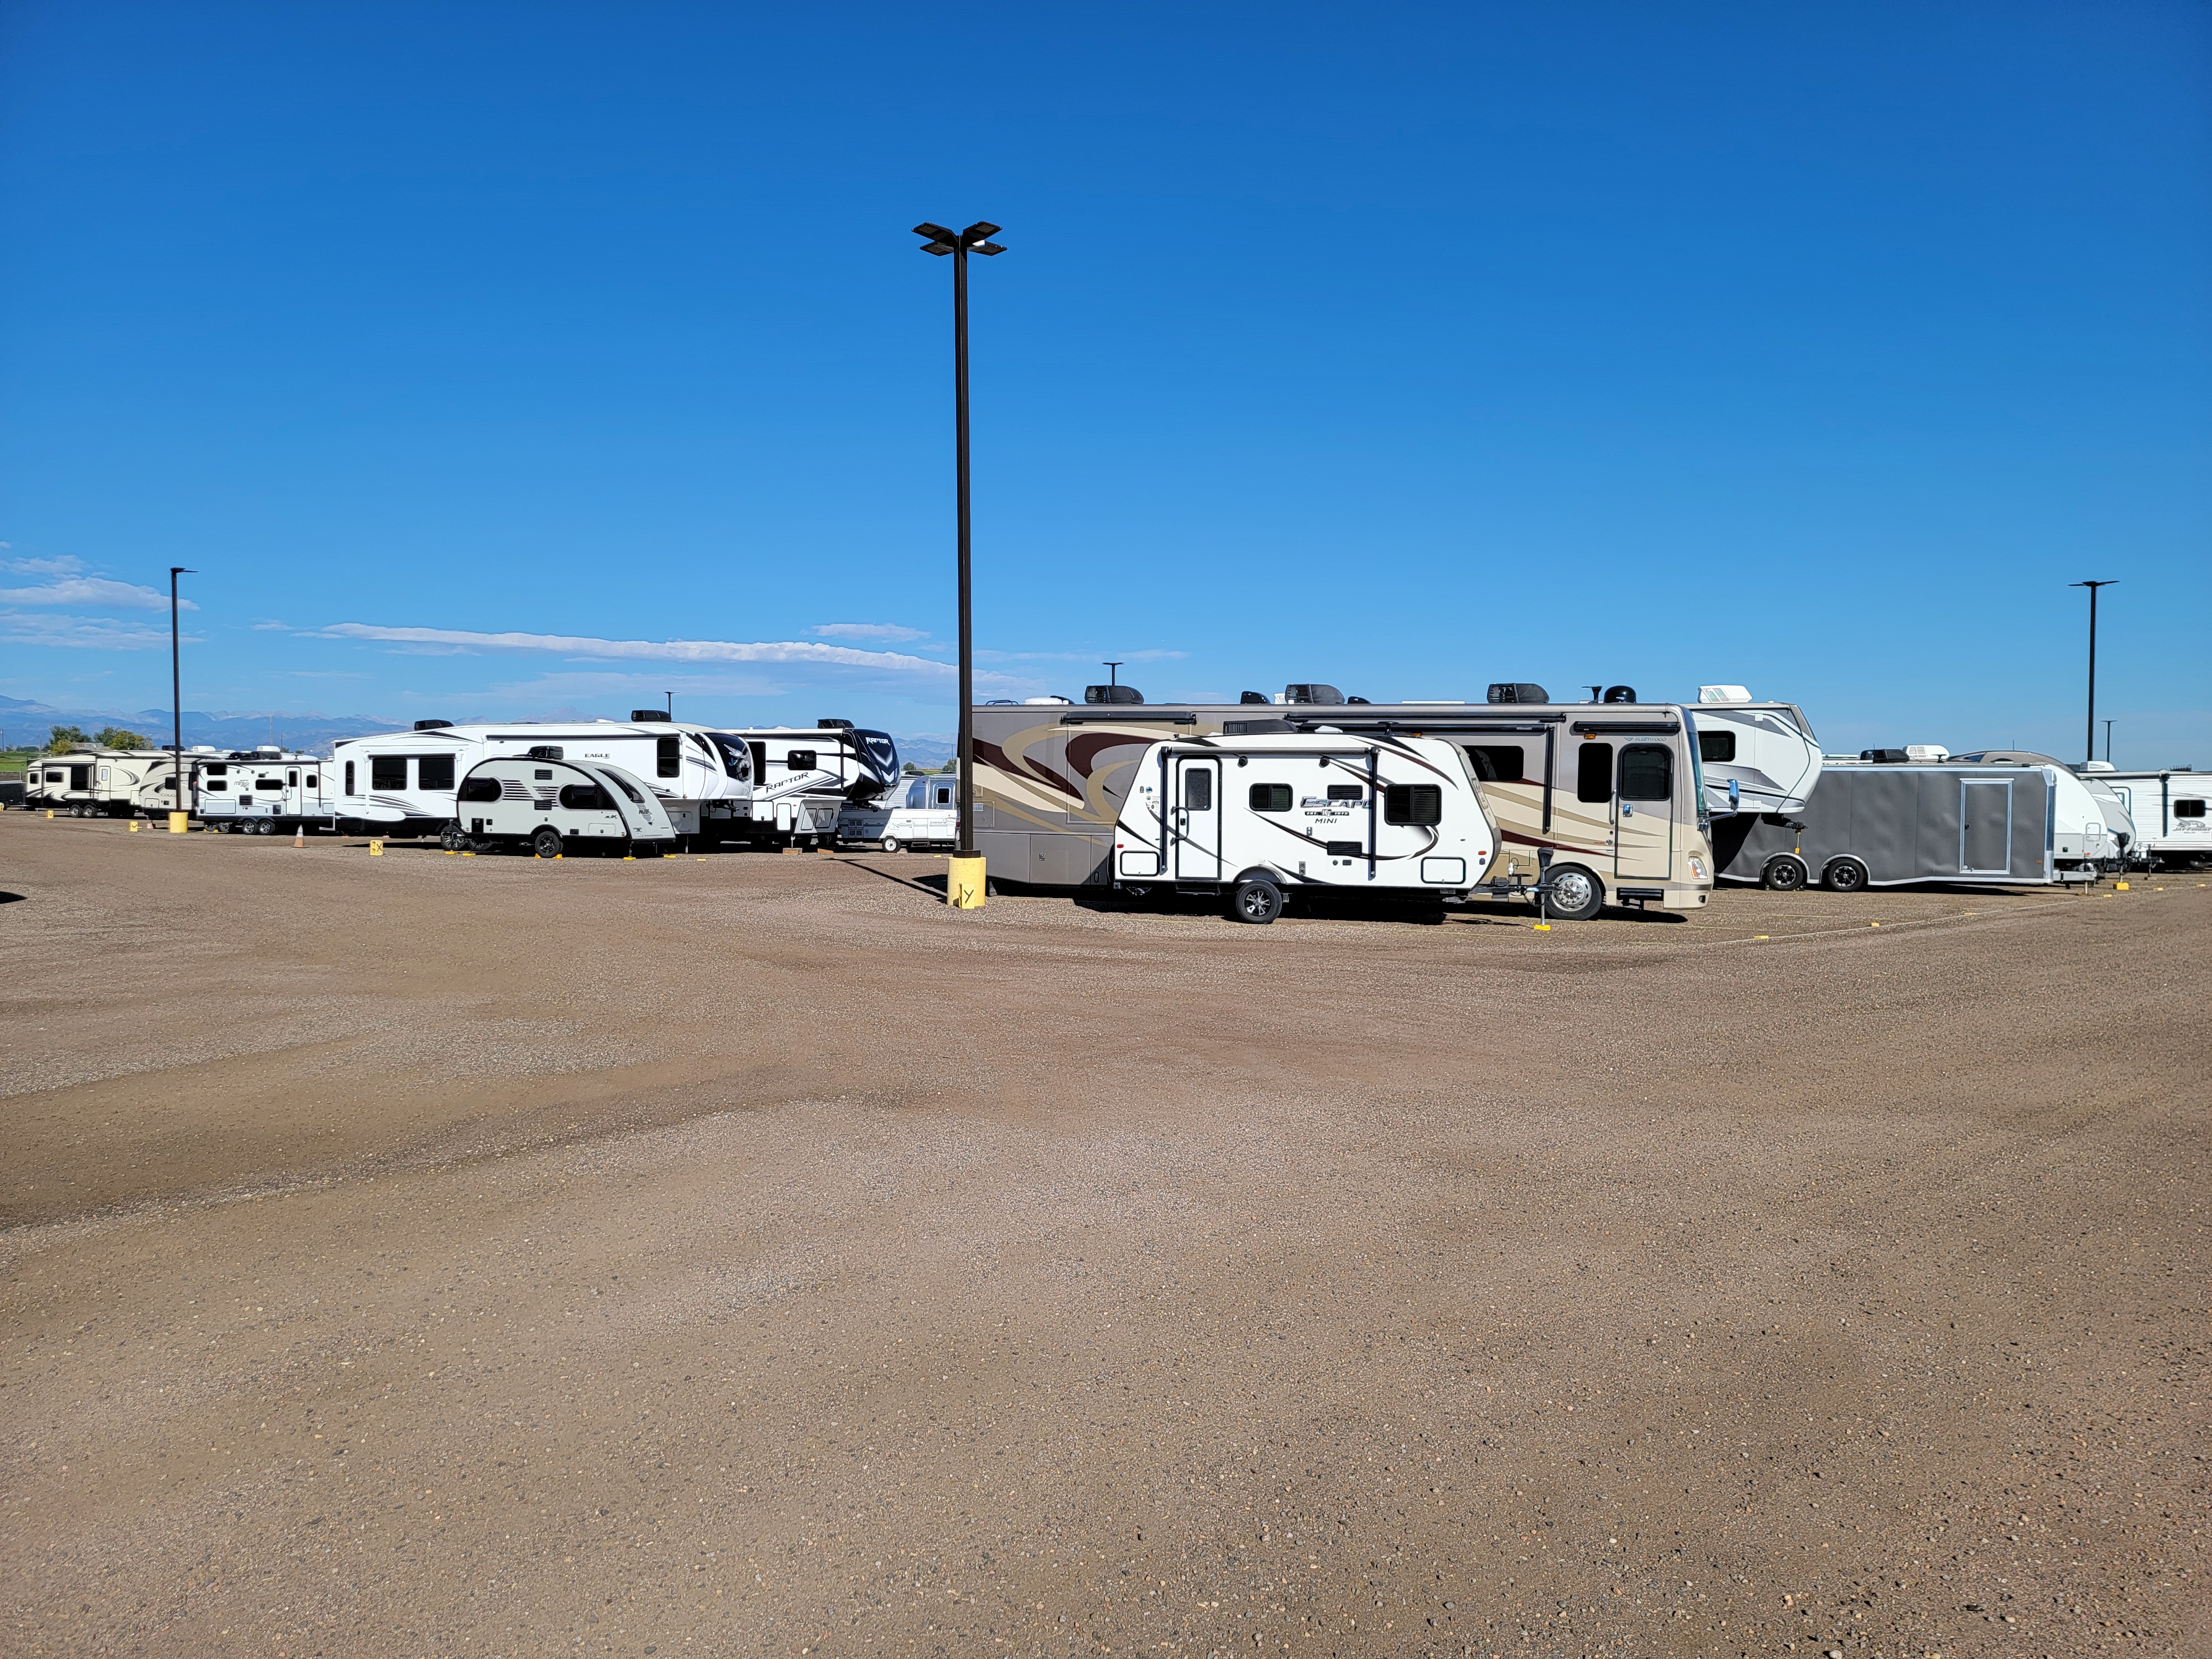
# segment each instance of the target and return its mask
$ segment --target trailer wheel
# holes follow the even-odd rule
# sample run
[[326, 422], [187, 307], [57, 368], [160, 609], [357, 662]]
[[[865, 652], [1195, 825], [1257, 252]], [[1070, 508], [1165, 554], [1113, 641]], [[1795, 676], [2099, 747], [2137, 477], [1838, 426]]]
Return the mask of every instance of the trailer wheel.
[[463, 850], [467, 847], [469, 839], [459, 825], [459, 821], [447, 821], [441, 833], [441, 844], [443, 850], [457, 852]]
[[1555, 866], [1550, 872], [1550, 890], [1545, 908], [1552, 917], [1567, 921], [1586, 921], [1597, 915], [1604, 904], [1604, 887], [1597, 877], [1577, 866]]
[[1254, 878], [1238, 883], [1232, 895], [1231, 914], [1233, 919], [1242, 922], [1263, 925], [1271, 923], [1279, 916], [1284, 908], [1284, 894], [1273, 882], [1264, 878]]
[[886, 836], [882, 838], [879, 843], [881, 851], [886, 854], [897, 854], [901, 849], [901, 843], [897, 837], [892, 836]]
[[1795, 855], [1778, 855], [1768, 861], [1762, 873], [1761, 884], [1770, 891], [1797, 891], [1808, 884], [1808, 874], [1805, 866]]
[[540, 826], [532, 837], [532, 845], [534, 854], [540, 859], [551, 859], [560, 857], [563, 852], [564, 843], [558, 831], [550, 825]]
[[1840, 893], [1856, 892], [1865, 888], [1869, 881], [1869, 872], [1864, 864], [1854, 857], [1844, 856], [1832, 860], [1823, 872], [1823, 884], [1829, 890]]

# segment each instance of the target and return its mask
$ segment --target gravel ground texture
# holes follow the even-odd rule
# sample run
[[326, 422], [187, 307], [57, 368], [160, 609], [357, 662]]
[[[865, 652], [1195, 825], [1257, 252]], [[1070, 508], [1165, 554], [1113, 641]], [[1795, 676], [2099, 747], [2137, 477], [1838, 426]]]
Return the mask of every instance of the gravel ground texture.
[[939, 860], [912, 855], [526, 860], [161, 832], [0, 813], [3, 1517], [0, 1651], [10, 1655], [2166, 1655], [2208, 1652], [2207, 975], [2212, 894], [2201, 877], [2137, 878], [2127, 890], [1723, 891], [1697, 916], [1615, 915], [1539, 933], [1522, 907], [1342, 907], [1249, 928], [1211, 913], [1025, 896], [949, 912]]

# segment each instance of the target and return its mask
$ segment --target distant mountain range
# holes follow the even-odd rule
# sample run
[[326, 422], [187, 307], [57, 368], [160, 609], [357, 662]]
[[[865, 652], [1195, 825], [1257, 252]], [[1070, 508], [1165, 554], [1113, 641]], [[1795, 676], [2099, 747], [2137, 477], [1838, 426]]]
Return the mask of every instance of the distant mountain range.
[[[209, 744], [224, 750], [246, 749], [273, 742], [293, 750], [322, 751], [337, 739], [404, 729], [409, 722], [396, 718], [313, 714], [242, 714], [187, 711], [183, 715], [183, 740], [187, 745]], [[53, 707], [37, 701], [0, 696], [0, 743], [9, 747], [42, 747], [54, 726], [76, 726], [90, 735], [106, 726], [121, 726], [164, 745], [172, 740], [173, 718], [169, 710], [117, 711]], [[902, 761], [933, 769], [950, 759], [954, 744], [941, 737], [895, 734]]]

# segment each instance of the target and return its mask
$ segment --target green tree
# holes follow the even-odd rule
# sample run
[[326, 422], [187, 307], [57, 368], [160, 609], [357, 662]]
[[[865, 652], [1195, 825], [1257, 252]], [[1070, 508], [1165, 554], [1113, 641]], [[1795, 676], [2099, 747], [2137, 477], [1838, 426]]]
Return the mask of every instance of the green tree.
[[50, 754], [58, 754], [88, 746], [90, 740], [82, 729], [74, 726], [56, 726], [50, 728], [50, 736], [44, 751]]
[[98, 732], [93, 741], [100, 746], [117, 750], [141, 750], [154, 747], [149, 738], [127, 729], [111, 726]]

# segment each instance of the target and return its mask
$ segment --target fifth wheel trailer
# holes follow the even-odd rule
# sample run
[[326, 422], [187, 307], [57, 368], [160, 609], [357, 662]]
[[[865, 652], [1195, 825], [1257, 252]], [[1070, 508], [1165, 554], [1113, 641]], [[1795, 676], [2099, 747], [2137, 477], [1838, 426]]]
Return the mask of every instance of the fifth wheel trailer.
[[2060, 768], [2044, 766], [1840, 763], [1831, 760], [1811, 798], [1792, 820], [1778, 815], [1742, 815], [1715, 822], [1716, 852], [1722, 878], [1787, 890], [1816, 882], [1837, 892], [1927, 881], [1978, 884], [2048, 884], [2094, 878], [2094, 867], [2061, 866], [2056, 848]]
[[2212, 866], [2212, 817], [2208, 817], [2208, 802], [2212, 802], [2212, 776], [2185, 768], [2158, 770], [2095, 771], [2087, 775], [2106, 784], [2121, 799], [2135, 826], [2136, 838], [2130, 849], [2131, 860], [2152, 871], [2171, 868], [2203, 869]]

